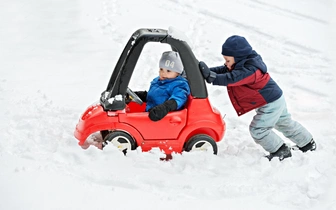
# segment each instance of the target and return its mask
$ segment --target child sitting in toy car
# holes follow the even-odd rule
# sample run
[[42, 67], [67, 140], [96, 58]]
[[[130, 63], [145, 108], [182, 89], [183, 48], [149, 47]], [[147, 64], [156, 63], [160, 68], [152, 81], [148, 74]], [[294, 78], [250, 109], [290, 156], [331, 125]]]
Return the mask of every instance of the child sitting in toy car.
[[183, 66], [182, 62], [178, 53], [174, 51], [167, 51], [163, 53], [159, 62], [159, 76], [153, 79], [151, 83], [150, 87], [148, 91], [137, 91], [135, 92], [139, 97], [142, 101], [146, 102], [146, 111], [149, 112], [149, 118], [153, 121], [159, 121], [168, 114], [168, 112], [182, 109], [186, 102], [190, 93], [190, 89], [187, 80], [180, 75], [183, 71]]

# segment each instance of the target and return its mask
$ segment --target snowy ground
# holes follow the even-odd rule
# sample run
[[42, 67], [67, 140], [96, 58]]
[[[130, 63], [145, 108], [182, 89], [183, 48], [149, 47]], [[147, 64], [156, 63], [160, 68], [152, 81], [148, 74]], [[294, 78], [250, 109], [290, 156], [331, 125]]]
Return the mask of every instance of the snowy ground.
[[[336, 75], [333, 63], [336, 49], [332, 39], [335, 34], [335, 1], [327, 0], [323, 1], [305, 0], [290, 1], [260, 0], [215, 1], [187, 0], [183, 1], [141, 0], [106, 1], [72, 0], [37, 0], [33, 1], [17, 0], [1, 0], [0, 5], [0, 185], [0, 209], [7, 210], [84, 209], [215, 209], [321, 209], [329, 210], [336, 209], [336, 144], [335, 83]], [[226, 115], [227, 131], [225, 137], [218, 145], [220, 153], [216, 156], [206, 153], [191, 153], [175, 154], [170, 162], [159, 161], [160, 151], [154, 150], [148, 153], [132, 150], [126, 158], [113, 147], [108, 147], [103, 151], [92, 148], [83, 151], [78, 145], [73, 133], [80, 114], [92, 103], [97, 100], [106, 86], [117, 59], [131, 34], [139, 28], [167, 28], [171, 26], [181, 29], [188, 36], [196, 57], [211, 66], [223, 64], [220, 53], [221, 45], [228, 36], [235, 34], [243, 35], [262, 56], [268, 66], [270, 74], [283, 90], [293, 118], [300, 122], [314, 135], [318, 148], [316, 152], [304, 154], [295, 151], [292, 158], [281, 162], [274, 160], [270, 162], [263, 156], [265, 152], [249, 137], [248, 126], [254, 112], [238, 118], [229, 101], [225, 87], [208, 86], [211, 103]], [[157, 74], [160, 54], [165, 47], [154, 45], [146, 46], [137, 66], [135, 77], [142, 80], [131, 80], [133, 90], [148, 89], [150, 80]]]

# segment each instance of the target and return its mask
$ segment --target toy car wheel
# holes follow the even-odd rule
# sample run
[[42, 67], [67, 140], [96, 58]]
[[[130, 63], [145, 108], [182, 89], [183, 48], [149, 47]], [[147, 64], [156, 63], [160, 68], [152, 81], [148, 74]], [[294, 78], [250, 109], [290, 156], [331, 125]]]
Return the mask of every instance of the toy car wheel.
[[128, 134], [124, 132], [120, 131], [116, 131], [109, 133], [104, 139], [103, 147], [104, 147], [109, 143], [111, 143], [115, 146], [121, 151], [125, 154], [127, 153], [127, 150], [135, 150], [137, 146], [136, 147], [136, 143], [132, 137]]
[[185, 145], [185, 146], [184, 150], [188, 152], [193, 151], [205, 151], [212, 150], [213, 152], [213, 154], [217, 154], [218, 148], [216, 142], [210, 136], [202, 134], [198, 135], [191, 137]]

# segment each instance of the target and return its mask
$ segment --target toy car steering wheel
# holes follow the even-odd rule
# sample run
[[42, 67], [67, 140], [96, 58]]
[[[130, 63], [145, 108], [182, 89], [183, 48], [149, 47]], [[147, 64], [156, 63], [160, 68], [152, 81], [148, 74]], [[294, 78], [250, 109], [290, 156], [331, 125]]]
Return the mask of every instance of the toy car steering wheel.
[[128, 87], [126, 92], [128, 93], [131, 100], [139, 104], [140, 105], [144, 104], [143, 103], [143, 102], [138, 95], [133, 92], [130, 88], [129, 89]]

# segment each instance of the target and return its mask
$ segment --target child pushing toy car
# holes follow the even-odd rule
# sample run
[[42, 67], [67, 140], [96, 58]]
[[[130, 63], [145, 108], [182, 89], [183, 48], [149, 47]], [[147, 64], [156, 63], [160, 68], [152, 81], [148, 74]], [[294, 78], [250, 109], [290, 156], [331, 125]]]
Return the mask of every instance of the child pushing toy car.
[[267, 71], [267, 67], [259, 54], [253, 50], [251, 46], [244, 37], [235, 35], [228, 38], [222, 46], [222, 55], [225, 61], [224, 65], [218, 67], [208, 68], [204, 62], [199, 63], [203, 75], [207, 82], [214, 85], [227, 86], [228, 95], [234, 108], [239, 116], [255, 109], [256, 113], [249, 127], [250, 133], [255, 142], [260, 145], [271, 154], [267, 156], [270, 160], [274, 157], [279, 157], [280, 161], [291, 156], [291, 150], [277, 134], [272, 130], [274, 128], [284, 134], [284, 136], [293, 141], [302, 152], [311, 151], [316, 150], [316, 145], [310, 132], [299, 123], [293, 120], [287, 108], [285, 99], [282, 91], [275, 81], [272, 79]]

